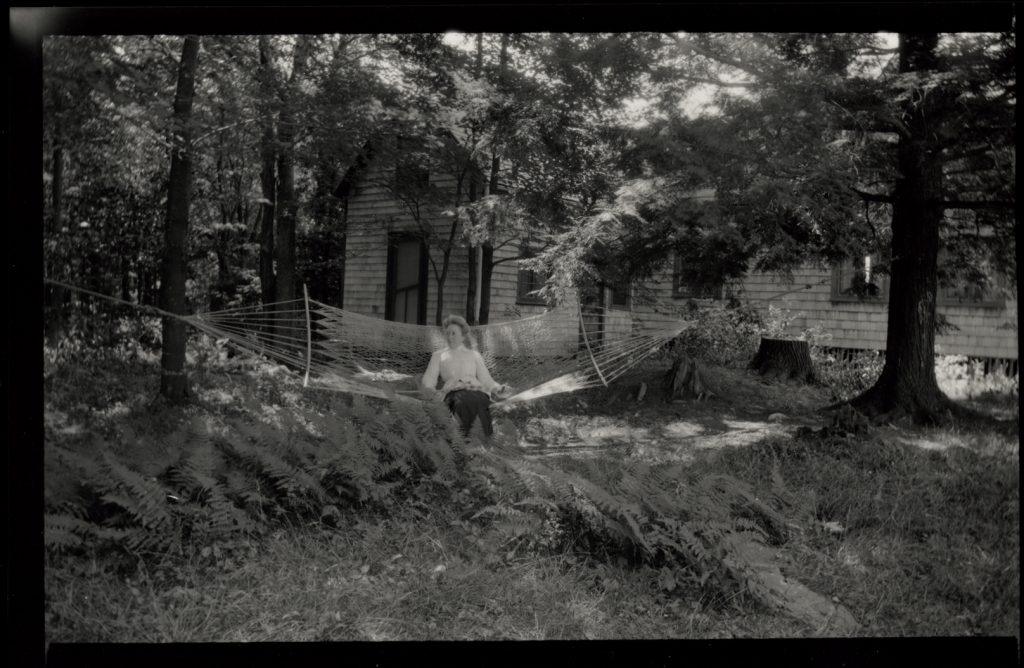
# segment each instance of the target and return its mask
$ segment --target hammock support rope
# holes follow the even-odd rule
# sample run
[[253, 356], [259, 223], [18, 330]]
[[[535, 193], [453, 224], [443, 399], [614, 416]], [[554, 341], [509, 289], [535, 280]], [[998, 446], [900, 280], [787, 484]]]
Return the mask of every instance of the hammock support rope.
[[[283, 364], [303, 375], [303, 387], [346, 392], [399, 401], [422, 401], [419, 383], [432, 353], [447, 344], [439, 327], [401, 323], [355, 313], [310, 299], [305, 285], [302, 299], [188, 315], [173, 314], [154, 307], [142, 307], [163, 316], [181, 319], [216, 340]], [[512, 386], [514, 394], [494, 404], [506, 405], [563, 392], [608, 385], [677, 336], [689, 324], [672, 315], [618, 310], [589, 306], [585, 310], [576, 300], [553, 307], [541, 314], [510, 321], [471, 327], [471, 337], [496, 381]], [[97, 293], [92, 294], [140, 309], [136, 304]], [[76, 287], [45, 279], [49, 282], [80, 291]]]

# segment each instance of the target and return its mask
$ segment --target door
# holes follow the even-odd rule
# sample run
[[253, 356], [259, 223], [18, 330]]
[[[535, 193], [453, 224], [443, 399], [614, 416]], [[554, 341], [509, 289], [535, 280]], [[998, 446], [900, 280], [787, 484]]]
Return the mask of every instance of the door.
[[426, 324], [427, 272], [426, 245], [416, 237], [393, 235], [389, 240], [385, 316], [387, 320], [416, 324]]

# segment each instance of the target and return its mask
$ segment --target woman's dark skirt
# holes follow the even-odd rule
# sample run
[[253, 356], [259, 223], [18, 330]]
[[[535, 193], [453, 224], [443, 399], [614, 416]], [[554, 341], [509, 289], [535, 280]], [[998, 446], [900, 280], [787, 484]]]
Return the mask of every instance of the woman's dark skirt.
[[468, 436], [474, 421], [479, 417], [484, 435], [490, 437], [493, 432], [492, 418], [489, 407], [491, 402], [488, 394], [478, 390], [455, 390], [446, 395], [445, 402], [449, 409], [457, 418], [460, 424], [460, 428], [464, 436]]

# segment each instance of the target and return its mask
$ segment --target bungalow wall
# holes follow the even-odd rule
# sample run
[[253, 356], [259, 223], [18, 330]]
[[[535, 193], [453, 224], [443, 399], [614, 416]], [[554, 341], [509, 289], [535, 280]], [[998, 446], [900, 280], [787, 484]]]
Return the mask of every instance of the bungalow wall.
[[[787, 333], [793, 335], [818, 325], [832, 337], [828, 344], [839, 348], [885, 350], [887, 303], [833, 300], [830, 270], [804, 266], [793, 272], [791, 281], [774, 274], [750, 273], [740, 284], [739, 297], [762, 311], [772, 305], [794, 316]], [[392, 169], [373, 162], [354, 184], [348, 199], [344, 305], [347, 310], [383, 319], [385, 315], [388, 234], [419, 231], [411, 215], [382, 183]], [[937, 311], [959, 330], [936, 336], [936, 353], [1017, 360], [1017, 300], [1008, 300], [1001, 307], [940, 304]], [[498, 323], [544, 312], [545, 306], [518, 301], [518, 264], [513, 260], [495, 265], [492, 275], [489, 322]], [[444, 312], [464, 315], [468, 276], [466, 247], [453, 249], [444, 291]], [[630, 336], [634, 313], [651, 313], [652, 308], [636, 304], [620, 309], [612, 308], [604, 323], [603, 334], [605, 344]], [[687, 298], [674, 297], [671, 262], [646, 284], [656, 298], [666, 304], [683, 304]], [[435, 323], [437, 288], [434, 266], [428, 268], [427, 303], [427, 324]], [[436, 210], [428, 219], [436, 233], [447, 238], [452, 217]], [[507, 244], [495, 250], [495, 260], [517, 257], [519, 250], [517, 244]], [[432, 184], [455, 189], [455, 178], [431, 173]], [[441, 249], [434, 247], [427, 250], [439, 269], [443, 260]], [[611, 305], [605, 294], [605, 306]]]
[[[828, 269], [805, 266], [793, 271], [791, 281], [777, 275], [755, 272], [749, 274], [739, 285], [739, 298], [744, 302], [763, 312], [771, 305], [784, 311], [785, 317], [792, 317], [786, 334], [796, 336], [805, 330], [818, 326], [832, 338], [824, 344], [841, 348], [884, 351], [886, 344], [888, 308], [885, 301], [854, 301], [833, 299], [832, 272]], [[1000, 306], [982, 306], [963, 304], [938, 304], [937, 309], [957, 330], [936, 336], [936, 354], [1014, 360], [1018, 359], [1017, 316], [1017, 300], [1008, 299]], [[671, 262], [647, 284], [659, 301], [666, 303], [682, 304], [687, 299], [673, 296]]]
[[[388, 236], [393, 233], [418, 233], [420, 228], [404, 204], [393, 196], [386, 184], [394, 168], [372, 161], [364, 173], [354, 182], [348, 196], [344, 302], [346, 310], [373, 317], [385, 318], [388, 248]], [[496, 265], [492, 270], [489, 322], [495, 323], [541, 313], [545, 306], [517, 303], [518, 267], [513, 259]], [[460, 243], [462, 232], [460, 228], [456, 232], [456, 246], [450, 254], [448, 274], [445, 281], [443, 315], [452, 314], [465, 315], [468, 280], [468, 249]], [[437, 304], [438, 287], [436, 277], [442, 270], [444, 260], [442, 250], [435, 244], [427, 249], [432, 262], [428, 265], [427, 294], [427, 324], [434, 324]], [[446, 239], [451, 230], [452, 216], [437, 209], [422, 217], [431, 228], [435, 236]], [[494, 260], [517, 257], [519, 252], [518, 244], [504, 244], [495, 249]], [[455, 179], [448, 175], [430, 174], [432, 185], [454, 191]]]
[[[793, 273], [793, 282], [787, 282], [775, 275], [755, 273], [748, 276], [742, 283], [742, 298], [761, 310], [770, 304], [796, 315], [787, 333], [794, 334], [818, 324], [833, 337], [829, 345], [843, 348], [884, 350], [886, 342], [888, 307], [885, 301], [839, 301], [832, 298], [831, 271], [824, 269], [805, 267]], [[1002, 306], [981, 306], [965, 304], [938, 304], [937, 310], [956, 330], [936, 336], [936, 354], [1015, 360], [1018, 358], [1017, 319], [1017, 302], [1008, 298]]]

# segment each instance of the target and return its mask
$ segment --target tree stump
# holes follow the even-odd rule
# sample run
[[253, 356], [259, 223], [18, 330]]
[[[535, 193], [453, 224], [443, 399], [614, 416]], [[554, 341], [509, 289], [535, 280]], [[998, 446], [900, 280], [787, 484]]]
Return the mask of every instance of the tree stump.
[[800, 340], [771, 339], [762, 337], [758, 351], [748, 366], [762, 376], [766, 376], [776, 379], [795, 379], [805, 382], [812, 382], [815, 377], [807, 341]]
[[672, 366], [666, 374], [664, 384], [667, 401], [678, 400], [688, 398], [705, 399], [715, 395], [708, 386], [695, 360], [688, 355], [684, 354], [675, 360]]

